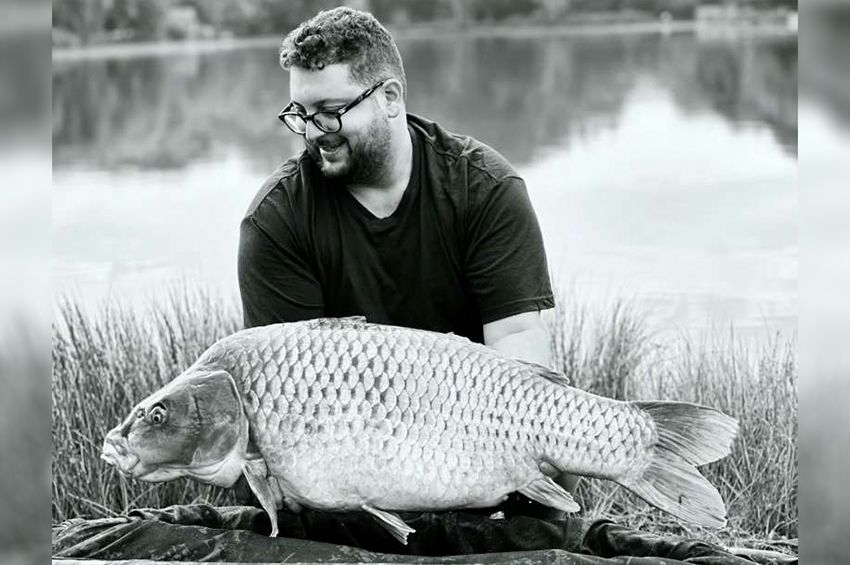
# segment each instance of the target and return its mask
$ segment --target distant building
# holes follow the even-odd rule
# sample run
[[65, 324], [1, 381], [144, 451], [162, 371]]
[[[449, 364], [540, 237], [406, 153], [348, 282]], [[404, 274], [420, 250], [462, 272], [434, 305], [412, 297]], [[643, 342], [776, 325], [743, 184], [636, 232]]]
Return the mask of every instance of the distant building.
[[701, 5], [696, 8], [695, 13], [695, 20], [706, 23], [723, 23], [737, 20], [739, 16], [738, 6], [733, 4], [719, 5]]
[[725, 25], [780, 26], [796, 30], [797, 12], [783, 7], [770, 9], [757, 8], [747, 2], [738, 2], [728, 1], [722, 4], [712, 5], [699, 5], [695, 11], [695, 18], [698, 23], [710, 25], [714, 24]]
[[540, 0], [539, 3], [541, 12], [546, 18], [551, 20], [563, 18], [570, 12], [571, 0]]
[[798, 12], [794, 11], [790, 11], [787, 20], [787, 24], [788, 28], [794, 31], [798, 31]]
[[215, 36], [215, 32], [212, 27], [201, 23], [197, 9], [191, 5], [176, 5], [168, 8], [165, 13], [163, 18], [162, 25], [163, 32], [168, 39], [208, 39]]

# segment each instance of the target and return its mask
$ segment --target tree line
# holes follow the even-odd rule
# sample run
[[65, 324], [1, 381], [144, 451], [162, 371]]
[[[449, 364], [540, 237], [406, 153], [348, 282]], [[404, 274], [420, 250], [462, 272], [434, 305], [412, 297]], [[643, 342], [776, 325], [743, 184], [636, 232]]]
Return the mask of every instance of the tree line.
[[54, 44], [84, 44], [123, 41], [145, 41], [167, 39], [237, 37], [284, 33], [320, 10], [343, 4], [370, 11], [383, 22], [392, 25], [435, 23], [449, 23], [461, 26], [514, 21], [551, 22], [566, 21], [592, 15], [613, 18], [657, 17], [664, 13], [674, 18], [692, 18], [698, 5], [714, 3], [735, 3], [762, 8], [782, 7], [796, 9], [797, 0], [429, 0], [274, 0], [53, 0]]

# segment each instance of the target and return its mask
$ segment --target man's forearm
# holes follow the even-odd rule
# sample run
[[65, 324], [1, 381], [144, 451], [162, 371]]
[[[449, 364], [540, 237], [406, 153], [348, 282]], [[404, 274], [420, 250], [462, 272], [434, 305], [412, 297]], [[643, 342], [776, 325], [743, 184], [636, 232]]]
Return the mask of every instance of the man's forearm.
[[547, 367], [551, 367], [551, 359], [549, 337], [545, 329], [541, 327], [536, 327], [509, 334], [502, 337], [488, 345], [505, 356], [539, 364]]
[[483, 325], [484, 343], [506, 356], [539, 364], [549, 368], [551, 361], [549, 337], [539, 311], [532, 311], [510, 316]]

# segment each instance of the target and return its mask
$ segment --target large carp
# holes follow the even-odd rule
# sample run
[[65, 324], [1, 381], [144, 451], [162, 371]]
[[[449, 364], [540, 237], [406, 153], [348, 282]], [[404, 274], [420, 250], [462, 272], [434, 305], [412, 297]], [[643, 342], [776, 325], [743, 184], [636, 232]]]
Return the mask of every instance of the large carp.
[[413, 530], [391, 511], [492, 507], [516, 490], [541, 503], [570, 513], [579, 506], [551, 477], [560, 471], [613, 480], [653, 505], [685, 521], [718, 527], [725, 523], [725, 506], [718, 492], [695, 468], [727, 455], [738, 427], [735, 420], [712, 408], [677, 402], [620, 402], [569, 387], [564, 376], [543, 367], [502, 356], [494, 350], [454, 335], [367, 323], [362, 317], [270, 325], [241, 331], [212, 344], [193, 365], [161, 389], [137, 404], [125, 421], [106, 435], [102, 457], [126, 474], [147, 481], [163, 481], [185, 476], [223, 487], [232, 486], [242, 473], [272, 521], [272, 536], [277, 534], [276, 511], [285, 503], [292, 509], [363, 510], [370, 513], [403, 543]]

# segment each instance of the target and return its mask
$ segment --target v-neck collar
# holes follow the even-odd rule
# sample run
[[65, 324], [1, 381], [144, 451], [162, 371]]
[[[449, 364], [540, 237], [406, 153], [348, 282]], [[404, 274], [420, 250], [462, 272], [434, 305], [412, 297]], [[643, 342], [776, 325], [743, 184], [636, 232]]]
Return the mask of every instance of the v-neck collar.
[[413, 128], [408, 123], [408, 131], [411, 138], [412, 154], [411, 172], [407, 185], [395, 210], [388, 216], [380, 218], [375, 215], [358, 200], [346, 187], [342, 186], [343, 199], [349, 202], [353, 210], [368, 223], [377, 226], [384, 226], [396, 224], [405, 214], [419, 189], [420, 150], [418, 137]]

